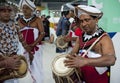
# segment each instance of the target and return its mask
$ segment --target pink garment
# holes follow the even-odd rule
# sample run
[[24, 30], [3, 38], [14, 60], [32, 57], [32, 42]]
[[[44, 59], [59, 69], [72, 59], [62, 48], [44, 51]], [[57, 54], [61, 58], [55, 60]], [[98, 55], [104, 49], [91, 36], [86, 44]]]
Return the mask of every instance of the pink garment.
[[77, 36], [81, 36], [82, 35], [82, 31], [79, 27], [75, 29], [75, 35]]
[[[79, 27], [74, 30], [76, 31], [72, 31], [72, 29], [69, 34], [69, 35], [71, 38], [74, 37], [78, 37], [82, 35], [82, 31]], [[71, 46], [73, 47], [75, 45], [75, 41], [71, 41]]]

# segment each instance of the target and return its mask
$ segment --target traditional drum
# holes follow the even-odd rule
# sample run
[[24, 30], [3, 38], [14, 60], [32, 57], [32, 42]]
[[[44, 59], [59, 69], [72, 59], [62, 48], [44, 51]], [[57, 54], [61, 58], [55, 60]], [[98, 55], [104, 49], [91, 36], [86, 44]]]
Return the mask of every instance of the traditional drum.
[[63, 54], [63, 55], [56, 56], [53, 61], [52, 63], [52, 67], [53, 77], [54, 78], [56, 83], [82, 83], [80, 78], [80, 74], [78, 73], [77, 69], [73, 68], [69, 68], [64, 65], [64, 61], [66, 58], [67, 54]]
[[[27, 72], [28, 66], [27, 62], [24, 56], [20, 55], [17, 57], [20, 58], [21, 64], [18, 68], [18, 70], [8, 69], [7, 69], [3, 67], [4, 68], [0, 68], [0, 81], [6, 80], [14, 78], [21, 78], [25, 76]], [[10, 57], [12, 56], [4, 56], [3, 59], [4, 61], [4, 58]]]
[[57, 48], [62, 49], [66, 49], [68, 46], [68, 42], [64, 41], [64, 36], [58, 36], [55, 42]]

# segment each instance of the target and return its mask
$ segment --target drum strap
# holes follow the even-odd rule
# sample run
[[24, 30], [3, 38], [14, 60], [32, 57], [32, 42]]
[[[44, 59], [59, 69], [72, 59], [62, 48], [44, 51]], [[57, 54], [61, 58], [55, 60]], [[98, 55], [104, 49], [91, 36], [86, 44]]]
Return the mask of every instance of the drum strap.
[[88, 48], [86, 52], [83, 52], [85, 53], [81, 56], [84, 57], [85, 57], [86, 54], [87, 56], [88, 51], [90, 51], [95, 44], [105, 35], [108, 33], [104, 33], [94, 41], [92, 45]]
[[80, 73], [76, 73], [78, 72], [76, 68], [75, 71], [75, 72], [78, 78], [79, 82], [81, 81], [79, 74]]
[[74, 82], [68, 75], [67, 77], [68, 83], [74, 83]]

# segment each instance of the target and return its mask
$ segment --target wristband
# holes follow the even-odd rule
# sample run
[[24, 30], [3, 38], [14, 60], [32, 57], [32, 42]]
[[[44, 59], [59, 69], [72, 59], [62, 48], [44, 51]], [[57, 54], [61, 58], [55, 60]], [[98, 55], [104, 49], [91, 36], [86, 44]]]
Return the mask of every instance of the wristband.
[[45, 34], [45, 32], [41, 32], [40, 34]]

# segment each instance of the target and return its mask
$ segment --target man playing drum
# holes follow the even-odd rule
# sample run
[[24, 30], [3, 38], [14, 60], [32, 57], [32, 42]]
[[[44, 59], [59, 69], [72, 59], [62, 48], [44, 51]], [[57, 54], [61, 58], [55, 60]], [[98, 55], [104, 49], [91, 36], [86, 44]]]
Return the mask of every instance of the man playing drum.
[[[18, 68], [16, 67], [19, 67], [21, 63], [20, 64], [20, 60], [17, 55], [18, 47], [18, 39], [17, 28], [13, 21], [10, 19], [12, 10], [11, 6], [4, 0], [1, 0], [0, 3], [0, 76], [1, 76], [3, 76], [4, 73], [9, 71], [6, 71], [3, 73], [1, 71], [2, 69], [1, 68], [8, 70], [12, 70], [10, 69], [14, 70]], [[0, 83], [18, 83], [18, 80], [16, 79], [11, 79], [9, 80], [5, 79], [7, 80], [2, 80], [1, 77], [0, 77], [0, 81], [1, 79]], [[10, 57], [7, 56], [12, 56]], [[8, 57], [6, 58], [3, 57]]]
[[[77, 38], [76, 43], [74, 47], [69, 56], [65, 57], [68, 59], [64, 61], [65, 65], [66, 66], [72, 68], [79, 68], [82, 74], [82, 80], [86, 83], [109, 83], [108, 67], [114, 65], [116, 60], [114, 47], [112, 41], [106, 32], [101, 28], [97, 25], [98, 22], [101, 17], [102, 17], [103, 13], [99, 10], [96, 8], [91, 6], [79, 5], [80, 6], [76, 7], [77, 9], [77, 14], [80, 20], [80, 24], [82, 31], [83, 29], [82, 37]], [[99, 37], [99, 41], [95, 43], [94, 42], [98, 39]], [[92, 44], [92, 48], [91, 46]], [[94, 46], [93, 44], [94, 43]]]

